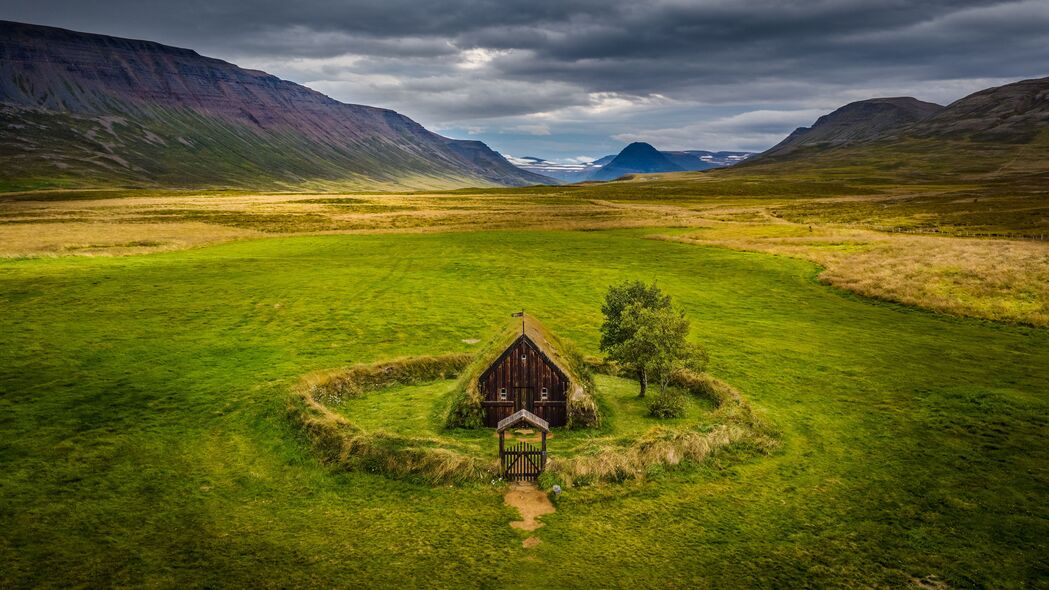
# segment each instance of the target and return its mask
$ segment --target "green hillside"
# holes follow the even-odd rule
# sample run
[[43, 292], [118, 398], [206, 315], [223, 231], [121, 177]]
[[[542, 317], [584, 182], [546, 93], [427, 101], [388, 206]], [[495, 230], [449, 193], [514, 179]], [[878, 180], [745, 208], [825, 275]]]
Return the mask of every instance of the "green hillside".
[[498, 186], [494, 182], [464, 168], [457, 171], [409, 151], [369, 149], [367, 145], [349, 143], [341, 147], [315, 141], [298, 133], [262, 134], [242, 126], [187, 111], [160, 107], [151, 108], [147, 113], [119, 116], [94, 116], [5, 108], [0, 107], [0, 128], [18, 127], [18, 133], [0, 133], [0, 157], [10, 165], [0, 167], [0, 189], [11, 191], [45, 188], [128, 187], [246, 188], [256, 190], [359, 189], [451, 188], [465, 185]]

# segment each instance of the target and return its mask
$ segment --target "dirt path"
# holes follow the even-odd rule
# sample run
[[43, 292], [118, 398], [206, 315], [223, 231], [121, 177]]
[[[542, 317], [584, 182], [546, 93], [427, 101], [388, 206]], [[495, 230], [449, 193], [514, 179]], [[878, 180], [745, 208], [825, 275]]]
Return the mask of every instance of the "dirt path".
[[[503, 499], [506, 504], [517, 509], [521, 515], [522, 520], [510, 522], [512, 528], [528, 531], [533, 531], [544, 525], [536, 518], [556, 511], [548, 496], [531, 483], [513, 483]], [[528, 548], [534, 547], [541, 542], [535, 535], [523, 540], [523, 547]]]

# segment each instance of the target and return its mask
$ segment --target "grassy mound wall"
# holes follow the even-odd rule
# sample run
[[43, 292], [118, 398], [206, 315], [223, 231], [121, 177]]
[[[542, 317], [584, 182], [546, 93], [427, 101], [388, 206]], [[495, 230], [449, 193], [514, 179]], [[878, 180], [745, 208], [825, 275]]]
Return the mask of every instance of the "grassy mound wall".
[[710, 399], [716, 406], [713, 426], [699, 426], [683, 429], [657, 428], [626, 444], [596, 444], [574, 457], [563, 459], [552, 458], [543, 476], [543, 484], [584, 485], [600, 482], [613, 482], [644, 477], [650, 473], [704, 460], [712, 454], [730, 447], [747, 447], [766, 455], [779, 445], [773, 430], [763, 418], [756, 414], [740, 393], [728, 384], [704, 373], [685, 372], [679, 373], [674, 379], [672, 385], [683, 389], [691, 395]]
[[[455, 445], [447, 439], [423, 436], [413, 437], [380, 431], [365, 431], [328, 406], [396, 384], [420, 384], [461, 375], [450, 417], [480, 420], [480, 415], [462, 410], [474, 406], [462, 402], [464, 393], [477, 391], [476, 357], [464, 354], [405, 358], [371, 365], [356, 365], [345, 370], [309, 375], [299, 383], [289, 401], [289, 414], [300, 426], [325, 462], [345, 469], [371, 472], [439, 484], [489, 480], [500, 477], [497, 457], [484, 458], [448, 447]], [[684, 372], [675, 377], [673, 384], [692, 395], [710, 399], [716, 406], [709, 423], [678, 429], [656, 427], [637, 438], [612, 442], [595, 442], [572, 458], [550, 460], [540, 482], [547, 486], [557, 483], [566, 486], [640, 479], [654, 472], [704, 460], [712, 454], [730, 447], [748, 448], [767, 454], [779, 444], [773, 431], [733, 387], [707, 374]], [[570, 422], [592, 424], [597, 419], [596, 402], [589, 394], [583, 402], [570, 406], [583, 417], [570, 413]]]
[[338, 403], [343, 400], [358, 397], [366, 393], [397, 384], [411, 385], [452, 378], [462, 373], [465, 368], [469, 366], [474, 357], [469, 354], [450, 354], [446, 355], [414, 357], [394, 360], [373, 364], [360, 364], [338, 371], [313, 374], [304, 379], [302, 385], [306, 387], [314, 398], [325, 403]]
[[367, 433], [326, 405], [396, 384], [418, 384], [452, 377], [461, 372], [471, 359], [471, 355], [453, 354], [447, 355], [409, 358], [369, 365], [357, 365], [342, 371], [308, 376], [296, 387], [289, 403], [289, 414], [302, 428], [325, 462], [347, 469], [381, 473], [392, 476], [420, 479], [430, 483], [460, 483], [498, 477], [498, 462], [496, 458], [485, 460], [444, 448], [442, 441], [436, 438], [402, 436], [380, 431]]

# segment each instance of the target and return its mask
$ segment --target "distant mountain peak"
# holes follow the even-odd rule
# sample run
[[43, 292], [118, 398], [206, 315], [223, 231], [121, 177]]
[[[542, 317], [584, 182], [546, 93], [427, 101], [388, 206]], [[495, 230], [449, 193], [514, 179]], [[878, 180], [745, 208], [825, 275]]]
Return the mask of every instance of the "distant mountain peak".
[[643, 142], [633, 142], [627, 146], [612, 160], [591, 175], [590, 180], [613, 180], [626, 174], [639, 173], [649, 173], [683, 171], [684, 169], [650, 144]]
[[632, 142], [625, 147], [617, 156], [632, 157], [658, 157], [662, 153], [650, 144], [646, 142]]
[[655, 147], [646, 142], [636, 141], [627, 145], [621, 152], [628, 152], [637, 150], [654, 151], [658, 151]]
[[[608, 165], [621, 155], [626, 154], [620, 161], [619, 168], [612, 172], [616, 177], [628, 174], [642, 172], [642, 169], [622, 168], [629, 165], [631, 159], [645, 163], [646, 168], [650, 168], [652, 160], [662, 162], [659, 156], [653, 156], [649, 148], [656, 150], [651, 145], [643, 142], [636, 142], [629, 145], [619, 154], [608, 155], [589, 162], [554, 163], [541, 158], [505, 156], [511, 163], [526, 170], [552, 177], [564, 182], [570, 183], [593, 179], [600, 172], [601, 168]], [[716, 152], [700, 150], [672, 151], [656, 151], [657, 154], [670, 161], [680, 171], [699, 171], [730, 166], [745, 160], [754, 154], [750, 152], [720, 151]]]

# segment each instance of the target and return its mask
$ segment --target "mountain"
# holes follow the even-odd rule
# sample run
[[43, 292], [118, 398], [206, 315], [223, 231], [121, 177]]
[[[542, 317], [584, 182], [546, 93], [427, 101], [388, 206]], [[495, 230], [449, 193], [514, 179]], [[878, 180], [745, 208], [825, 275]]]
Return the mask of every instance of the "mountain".
[[1049, 130], [1049, 77], [1027, 80], [982, 90], [953, 103], [946, 108], [914, 125], [908, 132], [915, 137], [924, 138], [932, 137], [962, 138], [978, 142], [999, 142], [1018, 144], [1031, 142], [1041, 133]]
[[628, 174], [682, 171], [685, 170], [676, 164], [669, 158], [647, 143], [641, 142], [634, 142], [625, 147], [614, 159], [590, 175], [589, 180], [612, 180]]
[[553, 178], [562, 182], [571, 183], [586, 180], [593, 172], [601, 167], [595, 162], [584, 162], [562, 163], [552, 162], [541, 158], [529, 156], [525, 157], [503, 156], [516, 166], [530, 172]]
[[942, 110], [942, 106], [908, 97], [876, 98], [851, 103], [821, 117], [810, 127], [798, 128], [778, 144], [760, 155], [760, 158], [783, 156], [804, 147], [820, 148], [840, 146], [879, 138], [912, 124], [930, 117]]
[[387, 109], [342, 103], [304, 86], [182, 49], [151, 42], [82, 33], [47, 27], [0, 21], [0, 156], [6, 164], [0, 170], [0, 188], [111, 185], [194, 187], [225, 186], [248, 188], [322, 186], [373, 188], [422, 188], [476, 185], [527, 185], [554, 181], [516, 168], [480, 142], [449, 139], [429, 131], [408, 117]]
[[850, 104], [821, 118], [810, 128], [797, 131], [773, 148], [752, 158], [731, 172], [782, 172], [861, 177], [895, 183], [939, 181], [947, 180], [959, 182], [993, 180], [1024, 184], [1042, 190], [1049, 179], [1049, 81], [1049, 77], [1021, 81], [976, 92], [942, 108], [913, 99], [877, 99]]
[[661, 152], [676, 165], [687, 171], [699, 171], [733, 165], [742, 161], [754, 154], [750, 152], [736, 152], [728, 151], [712, 152], [700, 150], [692, 150], [688, 151], [665, 151]]
[[[563, 182], [572, 183], [593, 179], [600, 169], [616, 159], [619, 154], [613, 154], [588, 162], [557, 163], [534, 157], [524, 157], [504, 156], [513, 164], [525, 170], [554, 178]], [[658, 152], [682, 171], [698, 171], [734, 165], [750, 157], [753, 153], [747, 152], [690, 150], [688, 151], [666, 151]], [[617, 176], [640, 172], [640, 170], [631, 169], [629, 170], [619, 170]]]

